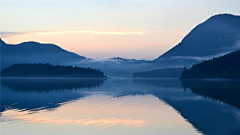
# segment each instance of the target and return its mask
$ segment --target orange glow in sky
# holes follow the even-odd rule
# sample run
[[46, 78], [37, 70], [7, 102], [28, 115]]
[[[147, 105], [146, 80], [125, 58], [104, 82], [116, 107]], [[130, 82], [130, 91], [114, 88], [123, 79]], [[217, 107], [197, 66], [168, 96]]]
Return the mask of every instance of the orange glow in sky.
[[116, 57], [120, 57], [130, 59], [144, 59], [151, 60], [156, 58], [176, 45], [182, 40], [185, 35], [191, 31], [194, 27], [216, 14], [225, 13], [240, 14], [239, 5], [239, 1], [220, 0], [208, 1], [195, 0], [191, 1], [173, 0], [166, 1], [158, 0], [151, 1], [123, 0], [117, 1], [113, 0], [103, 1], [95, 0], [87, 1], [77, 0], [79, 1], [65, 0], [58, 1], [54, 0], [34, 0], [30, 1], [16, 0], [1, 0], [1, 19], [0, 36], [7, 44], [16, 44], [28, 41], [34, 41], [42, 43], [50, 43], [58, 45], [67, 50], [92, 59], [106, 59]]
[[[16, 44], [20, 43], [24, 41], [37, 41], [43, 43], [50, 43], [58, 45], [64, 49], [78, 54], [86, 57], [95, 59], [97, 57], [100, 59], [105, 59], [115, 57], [131, 58], [140, 59], [153, 59], [157, 57], [166, 50], [170, 49], [171, 45], [176, 45], [185, 34], [182, 30], [167, 30], [157, 31], [135, 30], [130, 30], [108, 31], [102, 31], [84, 30], [82, 31], [39, 31], [25, 32], [7, 33], [3, 33], [0, 35], [6, 43], [11, 44]], [[172, 34], [172, 38], [167, 38]]]

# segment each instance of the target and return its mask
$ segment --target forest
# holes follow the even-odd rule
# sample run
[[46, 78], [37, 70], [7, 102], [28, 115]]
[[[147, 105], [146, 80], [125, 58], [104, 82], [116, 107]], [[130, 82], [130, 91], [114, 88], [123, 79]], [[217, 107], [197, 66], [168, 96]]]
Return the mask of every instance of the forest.
[[107, 77], [103, 72], [98, 69], [87, 68], [79, 67], [67, 66], [53, 65], [47, 64], [49, 63], [43, 64], [44, 63], [32, 64], [25, 63], [21, 64], [14, 64], [10, 66], [7, 68], [2, 69], [1, 74], [2, 77], [70, 77], [89, 78], [107, 78]]
[[233, 52], [217, 58], [209, 59], [211, 60], [206, 60], [198, 64], [193, 65], [190, 69], [188, 69], [184, 68], [184, 70], [181, 76], [181, 79], [193, 79], [212, 78], [221, 78], [236, 79], [240, 79], [240, 50]]

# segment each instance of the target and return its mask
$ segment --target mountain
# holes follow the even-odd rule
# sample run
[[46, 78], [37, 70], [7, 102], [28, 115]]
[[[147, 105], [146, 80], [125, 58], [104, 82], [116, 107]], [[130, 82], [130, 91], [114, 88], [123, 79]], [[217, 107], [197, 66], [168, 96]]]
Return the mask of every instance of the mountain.
[[49, 63], [55, 65], [57, 64], [62, 65], [72, 65], [84, 67], [88, 67], [97, 68], [103, 71], [106, 75], [111, 76], [131, 77], [134, 72], [140, 72], [150, 70], [166, 68], [179, 67], [184, 67], [182, 66], [190, 67], [194, 64], [210, 59], [214, 57], [218, 57], [233, 51], [240, 49], [240, 16], [228, 14], [219, 14], [211, 17], [202, 23], [196, 26], [190, 33], [186, 35], [180, 43], [159, 57], [152, 61], [139, 60], [129, 59], [125, 59], [117, 57], [105, 60], [101, 60], [97, 61], [88, 59], [84, 57], [71, 52], [69, 52], [55, 45], [51, 44], [42, 44], [35, 42], [26, 42], [16, 45], [9, 45], [0, 40], [1, 46], [1, 60], [2, 68], [7, 67], [15, 63]]
[[229, 14], [218, 14], [220, 15], [215, 15], [211, 17], [204, 22], [198, 25], [187, 35], [183, 39], [180, 43], [162, 55], [153, 61], [165, 64], [180, 66], [180, 65], [189, 66], [197, 62], [222, 55], [230, 52], [235, 51], [240, 48], [240, 16]]
[[182, 74], [182, 79], [192, 79], [199, 78], [197, 79], [208, 78], [223, 78], [240, 79], [240, 49], [239, 51], [233, 52], [229, 54], [225, 55], [221, 57], [212, 59], [207, 61], [203, 61], [203, 62], [192, 66], [189, 70], [187, 69], [184, 70]]
[[138, 63], [134, 68], [125, 69], [114, 73], [119, 75], [123, 75], [127, 74], [128, 75], [135, 72], [140, 72], [150, 70], [179, 67], [190, 67], [194, 64], [217, 57], [222, 56], [228, 53], [233, 52], [240, 49], [240, 16], [229, 14], [219, 14], [211, 17], [202, 23], [201, 23], [191, 30], [190, 33], [185, 36], [180, 43], [159, 57], [152, 61]]
[[[159, 57], [152, 61], [143, 61], [129, 60], [121, 58], [116, 57], [109, 60], [110, 63], [115, 62], [115, 66], [106, 66], [110, 64], [108, 64], [101, 67], [97, 67], [104, 71], [104, 73], [114, 69], [115, 72], [112, 72], [108, 75], [114, 76], [131, 77], [134, 72], [141, 72], [151, 70], [167, 68], [184, 67], [190, 67], [194, 64], [216, 57], [223, 56], [223, 55], [240, 49], [240, 16], [229, 14], [219, 14], [211, 17], [202, 23], [201, 23], [191, 30], [190, 33], [185, 36], [180, 43]], [[105, 67], [111, 67], [111, 69], [104, 70]]]
[[2, 69], [11, 65], [15, 63], [48, 63], [56, 65], [56, 64], [61, 65], [66, 64], [64, 65], [69, 65], [72, 63], [87, 59], [87, 58], [65, 50], [56, 45], [52, 44], [43, 44], [36, 42], [31, 41], [29, 42], [25, 42], [15, 45], [7, 44], [1, 39], [0, 38], [1, 50], [1, 69]]

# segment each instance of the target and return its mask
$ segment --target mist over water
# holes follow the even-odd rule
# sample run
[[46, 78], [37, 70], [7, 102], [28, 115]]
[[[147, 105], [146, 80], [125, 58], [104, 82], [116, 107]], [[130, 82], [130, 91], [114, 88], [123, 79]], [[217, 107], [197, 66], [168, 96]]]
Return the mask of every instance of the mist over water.
[[[1, 78], [1, 96], [1, 113], [1, 134], [5, 135], [8, 134], [180, 134], [184, 135], [203, 134], [240, 134], [240, 113], [238, 100], [240, 95], [238, 91], [239, 87], [239, 82], [194, 81], [184, 82], [177, 79], [129, 79], [117, 78], [105, 80], [101, 79], [50, 79], [38, 79], [34, 78], [28, 79], [20, 79]], [[227, 90], [231, 94], [224, 96]]]

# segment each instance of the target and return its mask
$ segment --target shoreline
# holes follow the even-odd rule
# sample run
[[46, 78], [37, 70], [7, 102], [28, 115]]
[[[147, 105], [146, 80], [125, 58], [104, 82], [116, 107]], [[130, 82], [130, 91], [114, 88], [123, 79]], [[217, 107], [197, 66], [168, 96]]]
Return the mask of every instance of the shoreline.
[[80, 77], [0, 77], [0, 79], [105, 79], [103, 80], [108, 79], [113, 79], [111, 78], [106, 77], [108, 78], [97, 78], [91, 77], [93, 78], [89, 77], [90, 78], [86, 77], [87, 78]]

